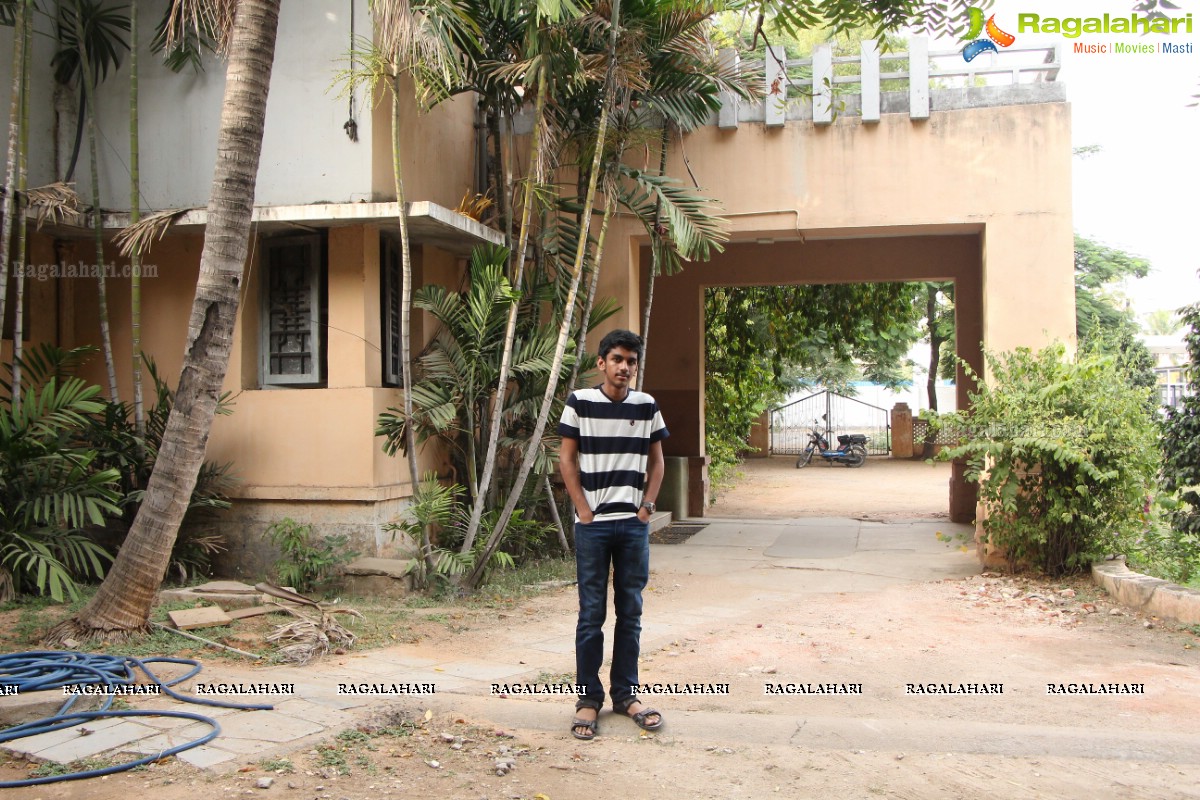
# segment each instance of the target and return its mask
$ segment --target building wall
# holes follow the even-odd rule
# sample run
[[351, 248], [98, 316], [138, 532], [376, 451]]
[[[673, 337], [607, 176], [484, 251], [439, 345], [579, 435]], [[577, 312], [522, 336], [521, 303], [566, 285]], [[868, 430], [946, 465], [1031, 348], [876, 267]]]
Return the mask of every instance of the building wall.
[[[650, 332], [645, 386], [659, 396], [674, 434], [668, 443], [673, 454], [695, 456], [703, 453], [701, 287], [705, 285], [955, 278], [978, 286], [978, 307], [959, 295], [960, 343], [981, 342], [994, 351], [1074, 339], [1073, 252], [1070, 193], [1070, 123], [1067, 103], [936, 111], [927, 122], [912, 122], [906, 114], [888, 114], [876, 125], [845, 117], [825, 128], [797, 120], [775, 129], [748, 123], [728, 132], [709, 125], [686, 137], [686, 156], [700, 184], [722, 201], [734, 241], [709, 263], [688, 264], [680, 275], [658, 279]], [[643, 284], [650, 262], [637, 229], [622, 220], [606, 260], [600, 291], [627, 297]], [[637, 327], [640, 297], [609, 323]], [[672, 150], [670, 174], [687, 175], [678, 146]]]
[[[256, 195], [257, 205], [286, 205], [395, 199], [391, 167], [391, 106], [387, 93], [380, 91], [378, 108], [366, 87], [359, 87], [350, 98], [336, 76], [350, 66], [348, 55], [352, 36], [371, 36], [368, 0], [347, 0], [341, 3], [282, 3]], [[205, 54], [203, 71], [170, 72], [148, 46], [167, 0], [139, 3], [139, 23], [143, 44], [139, 51], [140, 168], [142, 209], [206, 207], [210, 193], [225, 76], [225, 60]], [[427, 113], [418, 111], [406, 81], [401, 142], [406, 189], [409, 200], [431, 200], [452, 209], [470, 187], [473, 164], [472, 102], [469, 97], [456, 98]], [[30, 186], [44, 185], [63, 176], [75, 137], [77, 93], [56, 91], [48, 66], [55, 47], [49, 27], [35, 38], [30, 177]], [[129, 66], [127, 57], [120, 67], [110, 72], [97, 93], [101, 205], [107, 209], [129, 209]], [[90, 162], [85, 138], [74, 177], [80, 194], [91, 202]], [[0, 37], [0, 81], [10, 86], [11, 36]], [[359, 141], [351, 141], [343, 127], [353, 113]], [[0, 104], [0, 122], [7, 131], [8, 102]]]

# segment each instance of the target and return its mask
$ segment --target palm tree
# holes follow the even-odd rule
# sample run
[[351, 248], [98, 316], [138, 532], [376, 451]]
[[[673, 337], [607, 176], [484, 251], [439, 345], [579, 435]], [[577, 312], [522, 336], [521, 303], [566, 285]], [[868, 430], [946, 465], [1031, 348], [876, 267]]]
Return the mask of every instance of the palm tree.
[[1179, 331], [1183, 324], [1178, 312], [1167, 309], [1160, 309], [1146, 314], [1144, 321], [1144, 328], [1149, 335], [1168, 336]]
[[[136, 225], [140, 219], [140, 153], [138, 95], [138, 0], [131, 0], [130, 13], [130, 225]], [[142, 380], [141, 323], [141, 248], [135, 245], [130, 255], [131, 281], [130, 291], [131, 309], [131, 341], [134, 423], [138, 435], [144, 437], [146, 433]]]
[[16, 276], [15, 290], [13, 353], [13, 379], [10, 389], [12, 406], [15, 413], [19, 414], [21, 407], [21, 372], [24, 341], [24, 300], [27, 239], [26, 209], [28, 205], [27, 188], [27, 161], [29, 137], [30, 53], [32, 41], [32, 14], [24, 14], [24, 34], [21, 38], [21, 45], [26, 51], [22, 59], [23, 72], [21, 80], [17, 180], [14, 188], [15, 202], [14, 216], [18, 219], [16, 263], [19, 271]]
[[[399, 300], [401, 381], [404, 387], [403, 412], [406, 419], [413, 419], [413, 380], [411, 350], [411, 320], [413, 288], [413, 274], [406, 199], [402, 174], [401, 111], [403, 93], [401, 81], [406, 74], [414, 77], [419, 102], [427, 105], [441, 93], [438, 88], [451, 84], [456, 78], [455, 45], [472, 26], [452, 4], [436, 2], [418, 5], [392, 0], [373, 0], [371, 6], [376, 22], [377, 42], [365, 41], [363, 47], [351, 54], [351, 69], [337, 76], [350, 93], [364, 83], [373, 97], [391, 99], [391, 146], [393, 185], [396, 196], [401, 265], [401, 296]], [[419, 473], [414, 425], [404, 427], [406, 453], [414, 497], [418, 491]], [[428, 529], [422, 528], [420, 552], [428, 556], [431, 552]], [[430, 570], [434, 566], [431, 560], [426, 566]]]
[[10, 246], [13, 221], [17, 214], [16, 192], [12, 190], [16, 185], [20, 125], [26, 53], [26, 19], [30, 16], [32, 3], [27, 1], [16, 3], [16, 12], [11, 21], [5, 19], [5, 24], [12, 24], [14, 29], [13, 62], [9, 133], [2, 218], [0, 222], [0, 327], [5, 319], [9, 272]]
[[[129, 30], [130, 22], [123, 9], [104, 7], [99, 0], [72, 0], [59, 6], [58, 35], [62, 48], [53, 58], [56, 79], [63, 85], [78, 77], [80, 88], [80, 113], [88, 138], [91, 186], [92, 218], [102, 350], [108, 379], [109, 397], [115, 403], [119, 401], [115, 362], [112, 348], [104, 263], [104, 248], [99, 171], [99, 153], [96, 130], [96, 90], [110, 69], [119, 66], [122, 53], [129, 47], [121, 33]], [[74, 166], [74, 153], [66, 180], [70, 181]]]
[[227, 78], [218, 138], [218, 149], [196, 293], [191, 313], [183, 366], [174, 404], [143, 502], [112, 568], [96, 595], [78, 614], [56, 627], [49, 635], [50, 642], [145, 629], [155, 593], [166, 571], [172, 546], [203, 460], [206, 444], [228, 366], [246, 256], [278, 20], [280, 0], [239, 0], [231, 32]]
[[471, 571], [464, 580], [464, 585], [471, 590], [477, 586], [486, 570], [491, 555], [499, 545], [508, 523], [523, 492], [525, 483], [541, 448], [541, 441], [555, 397], [560, 372], [565, 358], [575, 305], [587, 251], [589, 224], [595, 203], [605, 140], [615, 88], [617, 46], [620, 32], [620, 12], [621, 0], [612, 0], [607, 25], [609, 36], [608, 62], [601, 96], [602, 100], [587, 192], [582, 209], [582, 223], [551, 369], [541, 404], [541, 408], [514, 483], [499, 517]]

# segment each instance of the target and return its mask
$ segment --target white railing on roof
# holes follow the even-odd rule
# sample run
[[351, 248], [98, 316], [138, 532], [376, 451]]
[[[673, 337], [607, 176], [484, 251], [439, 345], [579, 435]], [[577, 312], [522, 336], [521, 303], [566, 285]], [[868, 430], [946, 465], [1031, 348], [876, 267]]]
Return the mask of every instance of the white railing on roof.
[[[767, 126], [782, 126], [786, 120], [789, 104], [811, 102], [814, 124], [832, 124], [836, 99], [843, 100], [847, 93], [838, 91], [838, 87], [859, 85], [859, 91], [851, 93], [860, 97], [861, 118], [865, 122], [879, 122], [882, 106], [882, 81], [904, 81], [908, 88], [908, 113], [913, 120], [929, 118], [931, 90], [977, 88], [981, 80], [985, 86], [997, 85], [996, 78], [1003, 75], [1010, 85], [1055, 82], [1062, 62], [1059, 45], [1035, 47], [1012, 47], [979, 56], [970, 62], [965, 61], [961, 50], [929, 51], [929, 41], [922, 36], [908, 40], [908, 51], [881, 54], [874, 40], [863, 41], [859, 56], [834, 57], [829, 44], [818, 45], [810, 59], [787, 60], [782, 48], [772, 47], [764, 51], [765, 100], [764, 119]], [[738, 99], [733, 95], [725, 92], [717, 126], [727, 129], [737, 128], [739, 114]], [[738, 55], [734, 49], [721, 51], [722, 62], [728, 65], [737, 63]], [[835, 75], [836, 67], [847, 64], [859, 65], [856, 74]]]

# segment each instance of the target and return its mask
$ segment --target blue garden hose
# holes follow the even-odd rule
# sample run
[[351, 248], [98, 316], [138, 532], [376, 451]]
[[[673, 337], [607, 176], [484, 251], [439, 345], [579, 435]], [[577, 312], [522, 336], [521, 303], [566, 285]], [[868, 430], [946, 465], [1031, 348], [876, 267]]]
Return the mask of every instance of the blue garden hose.
[[[240, 704], [217, 700], [203, 699], [175, 692], [170, 687], [193, 677], [202, 670], [200, 663], [190, 659], [156, 657], [142, 660], [131, 656], [115, 656], [68, 651], [40, 651], [0, 655], [0, 687], [16, 686], [18, 693], [48, 690], [69, 686], [101, 686], [109, 689], [135, 684], [135, 667], [141, 670], [166, 694], [180, 701], [217, 707], [251, 710], [272, 710], [271, 704]], [[130, 762], [104, 768], [39, 778], [0, 782], [0, 788], [14, 788], [107, 775], [150, 763], [208, 743], [220, 734], [221, 728], [215, 719], [191, 712], [171, 711], [111, 710], [114, 694], [106, 693], [100, 708], [96, 711], [76, 712], [70, 711], [80, 695], [70, 696], [53, 716], [14, 726], [0, 732], [0, 744], [73, 726], [81, 721], [118, 717], [172, 717], [192, 720], [210, 725], [212, 730], [203, 737]], [[165, 683], [148, 667], [149, 663], [171, 663], [192, 665], [192, 669], [183, 675]]]

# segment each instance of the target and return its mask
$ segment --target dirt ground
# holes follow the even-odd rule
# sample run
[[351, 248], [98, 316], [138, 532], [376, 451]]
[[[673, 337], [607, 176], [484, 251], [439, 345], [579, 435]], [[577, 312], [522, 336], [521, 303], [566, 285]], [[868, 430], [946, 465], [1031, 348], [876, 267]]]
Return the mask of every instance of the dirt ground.
[[870, 457], [862, 467], [852, 469], [817, 460], [802, 469], [795, 469], [795, 457], [775, 456], [768, 458], [747, 459], [740, 468], [736, 485], [728, 490], [718, 488], [717, 501], [708, 512], [711, 516], [750, 519], [778, 519], [821, 516], [843, 516], [862, 519], [947, 519], [951, 465], [947, 463], [926, 464], [920, 461], [896, 460], [884, 457]]
[[[654, 643], [643, 652], [643, 681], [729, 683], [729, 695], [653, 697], [668, 719], [664, 729], [651, 735], [604, 711], [595, 742], [576, 742], [568, 733], [570, 702], [441, 695], [433, 708], [412, 702], [383, 706], [356, 729], [269, 762], [251, 758], [235, 772], [202, 772], [174, 761], [106, 778], [8, 791], [6, 798], [123, 800], [142, 792], [164, 800], [256, 795], [268, 798], [541, 798], [812, 798], [1200, 798], [1200, 637], [1193, 631], [1121, 611], [1087, 581], [1051, 582], [991, 574], [857, 593], [794, 593], [762, 590], [750, 581], [769, 564], [728, 577], [653, 569], [646, 613], [721, 606], [755, 592], [744, 613], [698, 622], [686, 638]], [[813, 466], [803, 471], [747, 467], [748, 481], [723, 495], [713, 514], [750, 517], [851, 513], [888, 518], [944, 515], [944, 477], [898, 489], [886, 462], [873, 461], [859, 471]], [[535, 596], [515, 609], [462, 611], [453, 625], [415, 622], [409, 640], [414, 651], [469, 657], [544, 635], [546, 620], [573, 619], [576, 601], [570, 587]], [[1144, 695], [1048, 696], [1048, 683], [1144, 684]], [[863, 684], [860, 696], [768, 696], [765, 684]], [[911, 694], [908, 684], [1003, 683], [1003, 693], [954, 697]], [[27, 764], [0, 764], [0, 780], [25, 776]], [[564, 672], [540, 680], [571, 680]], [[548, 654], [531, 652], [531, 665]]]

